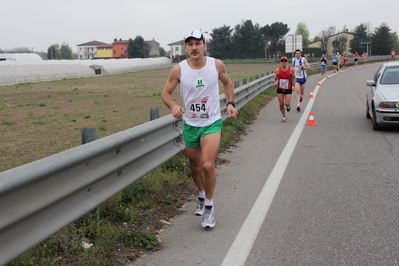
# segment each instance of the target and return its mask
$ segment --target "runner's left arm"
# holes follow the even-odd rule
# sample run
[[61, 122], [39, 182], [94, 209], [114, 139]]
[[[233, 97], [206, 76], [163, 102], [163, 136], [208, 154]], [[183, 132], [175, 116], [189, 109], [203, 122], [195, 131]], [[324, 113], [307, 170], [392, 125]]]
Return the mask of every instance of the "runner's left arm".
[[[215, 61], [217, 71], [218, 71], [219, 76], [219, 80], [222, 82], [225, 96], [226, 98], [226, 102], [234, 102], [234, 88], [233, 84], [231, 80], [228, 76], [224, 63], [221, 60], [217, 59]], [[230, 105], [227, 106], [227, 110], [228, 118], [235, 118], [237, 115], [237, 111], [234, 106], [230, 104]]]

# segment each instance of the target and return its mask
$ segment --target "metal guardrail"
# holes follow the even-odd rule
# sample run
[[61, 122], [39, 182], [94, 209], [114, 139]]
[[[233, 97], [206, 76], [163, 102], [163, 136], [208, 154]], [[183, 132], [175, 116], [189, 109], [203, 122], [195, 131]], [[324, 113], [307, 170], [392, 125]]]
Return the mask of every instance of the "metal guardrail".
[[[170, 114], [160, 118], [135, 127], [42, 159], [0, 173], [0, 265], [6, 264], [104, 202], [184, 149], [184, 144], [182, 140], [182, 131], [183, 123], [174, 119]], [[241, 108], [259, 94], [271, 86], [273, 73], [235, 89], [235, 100], [237, 109]], [[219, 97], [223, 120], [227, 118], [224, 93]], [[318, 63], [312, 63], [312, 69], [320, 67]]]
[[[0, 173], [0, 265], [6, 264], [96, 207], [169, 159], [185, 148], [182, 139], [182, 121], [178, 121], [170, 115], [168, 115], [135, 127], [39, 160]], [[239, 109], [271, 85], [273, 75], [269, 75], [235, 89], [236, 108]], [[219, 97], [223, 120], [227, 118], [224, 93]]]

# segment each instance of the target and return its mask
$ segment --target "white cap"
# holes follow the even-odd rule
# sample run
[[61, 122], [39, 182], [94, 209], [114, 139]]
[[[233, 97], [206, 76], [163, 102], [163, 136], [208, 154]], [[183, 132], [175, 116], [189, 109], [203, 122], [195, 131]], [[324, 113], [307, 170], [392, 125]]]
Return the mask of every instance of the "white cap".
[[187, 42], [189, 38], [194, 38], [198, 40], [203, 40], [205, 43], [205, 39], [203, 35], [200, 31], [194, 30], [196, 31], [191, 31], [188, 33], [187, 34], [185, 38], [185, 42]]

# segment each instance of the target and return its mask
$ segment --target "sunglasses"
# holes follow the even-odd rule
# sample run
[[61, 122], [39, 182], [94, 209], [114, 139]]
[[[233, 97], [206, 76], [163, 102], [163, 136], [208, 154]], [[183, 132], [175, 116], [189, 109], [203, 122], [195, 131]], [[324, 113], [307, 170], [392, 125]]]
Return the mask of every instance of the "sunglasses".
[[279, 60], [282, 62], [288, 62], [288, 60]]

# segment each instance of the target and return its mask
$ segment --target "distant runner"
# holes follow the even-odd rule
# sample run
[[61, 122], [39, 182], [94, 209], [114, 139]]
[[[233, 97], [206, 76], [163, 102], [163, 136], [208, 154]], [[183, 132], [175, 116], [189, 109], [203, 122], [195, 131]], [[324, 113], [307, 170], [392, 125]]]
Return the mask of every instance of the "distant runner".
[[362, 56], [362, 60], [364, 64], [364, 67], [366, 65], [367, 57], [367, 53], [365, 52], [363, 52]]
[[321, 75], [323, 79], [324, 75], [326, 72], [328, 61], [326, 57], [325, 58], [325, 54], [322, 54], [322, 59], [321, 57], [320, 61]]
[[299, 112], [301, 108], [300, 107], [300, 102], [302, 102], [304, 93], [305, 85], [305, 84], [307, 80], [307, 70], [310, 70], [311, 68], [306, 58], [302, 57], [301, 56], [302, 52], [298, 48], [295, 52], [295, 56], [293, 59], [293, 68], [294, 66], [296, 80], [295, 87], [296, 94], [297, 106], [296, 110]]
[[358, 60], [360, 56], [359, 55], [357, 51], [353, 56], [354, 57], [354, 61], [356, 66], [358, 65]]
[[279, 107], [281, 112], [283, 116], [282, 122], [284, 123], [288, 120], [285, 112], [285, 107], [287, 112], [289, 112], [291, 108], [290, 105], [292, 93], [293, 89], [295, 89], [295, 76], [294, 69], [288, 66], [288, 58], [284, 56], [280, 58], [280, 64], [281, 66], [274, 71], [273, 85], [277, 87], [277, 94], [279, 102]]

